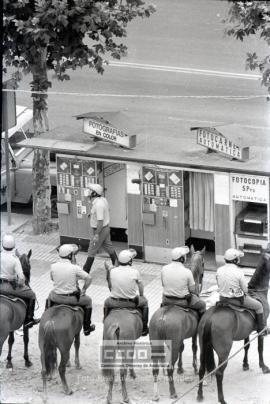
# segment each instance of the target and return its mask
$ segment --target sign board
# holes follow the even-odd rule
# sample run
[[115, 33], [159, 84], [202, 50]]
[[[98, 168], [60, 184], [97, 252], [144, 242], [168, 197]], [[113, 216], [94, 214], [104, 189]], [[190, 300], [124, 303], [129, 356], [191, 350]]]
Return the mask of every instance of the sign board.
[[94, 119], [84, 118], [83, 123], [83, 131], [86, 133], [96, 137], [101, 140], [110, 142], [121, 146], [127, 148], [134, 148], [136, 145], [136, 135], [132, 135], [130, 136], [122, 130], [115, 127], [109, 124], [96, 121]]
[[267, 204], [269, 199], [269, 177], [256, 176], [241, 174], [231, 174], [231, 191], [232, 199], [236, 200], [259, 203], [263, 203]]
[[209, 149], [214, 151], [219, 152], [227, 156], [234, 158], [238, 160], [247, 160], [249, 157], [249, 148], [245, 147], [241, 148], [241, 147], [225, 137], [214, 128], [197, 128], [197, 144], [201, 145]]

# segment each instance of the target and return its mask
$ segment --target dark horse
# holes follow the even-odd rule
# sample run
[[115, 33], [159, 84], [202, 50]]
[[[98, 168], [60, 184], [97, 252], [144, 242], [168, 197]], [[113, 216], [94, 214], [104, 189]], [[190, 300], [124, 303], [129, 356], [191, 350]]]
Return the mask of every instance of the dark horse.
[[[108, 381], [109, 387], [107, 397], [107, 403], [112, 404], [112, 392], [114, 381], [116, 367], [120, 368], [120, 373], [122, 392], [123, 402], [128, 404], [129, 400], [126, 385], [127, 368], [130, 368], [130, 374], [134, 379], [136, 376], [133, 367], [133, 353], [136, 340], [141, 336], [142, 330], [142, 321], [141, 317], [136, 310], [128, 309], [112, 309], [104, 321], [104, 327], [102, 353], [102, 372], [104, 377]], [[119, 361], [117, 354], [120, 350], [121, 360], [119, 364]]]
[[[197, 373], [197, 339], [198, 315], [192, 310], [188, 310], [174, 305], [159, 308], [153, 315], [150, 322], [149, 332], [152, 345], [153, 375], [154, 379], [154, 393], [153, 400], [158, 402], [159, 398], [157, 379], [159, 372], [159, 363], [163, 365], [163, 360], [165, 352], [164, 347], [165, 341], [170, 341], [171, 346], [168, 346], [171, 355], [169, 364], [167, 367], [167, 372], [169, 383], [170, 398], [177, 398], [173, 377], [174, 367], [179, 355], [178, 369], [178, 373], [183, 373], [182, 362], [182, 354], [184, 347], [184, 340], [188, 338], [192, 338], [193, 363], [194, 372]], [[193, 272], [197, 290], [201, 289], [204, 267], [204, 257], [205, 249], [195, 252], [193, 246], [191, 248], [191, 261], [190, 265]], [[162, 344], [155, 345], [154, 341], [162, 341]]]
[[65, 374], [67, 365], [69, 361], [70, 348], [74, 340], [75, 352], [75, 364], [77, 369], [81, 368], [79, 359], [80, 333], [83, 323], [83, 310], [77, 306], [58, 305], [49, 308], [44, 312], [41, 318], [39, 330], [39, 346], [41, 354], [43, 389], [45, 396], [45, 402], [47, 399], [47, 378], [52, 376], [53, 373], [57, 366], [57, 349], [59, 349], [61, 356], [60, 364], [58, 368], [63, 388], [65, 394], [69, 395], [73, 393], [67, 383]]
[[[12, 354], [12, 347], [14, 343], [14, 331], [19, 329], [23, 324], [25, 320], [26, 312], [26, 304], [22, 299], [14, 297], [10, 298], [4, 295], [0, 295], [0, 316], [1, 320], [0, 337], [0, 354], [1, 356], [3, 344], [9, 335], [8, 342], [8, 346], [9, 346], [7, 358], [7, 362], [6, 367], [11, 369], [13, 368], [12, 359], [11, 352]], [[32, 250], [29, 250], [28, 254], [19, 255], [16, 249], [16, 254], [20, 260], [25, 278], [25, 284], [29, 286], [30, 278], [31, 265], [30, 264], [30, 258], [32, 254]], [[32, 363], [29, 359], [28, 349], [29, 337], [29, 329], [23, 326], [24, 355], [25, 362], [25, 366], [28, 367], [32, 366]]]
[[[58, 368], [63, 388], [65, 394], [70, 395], [74, 392], [69, 387], [66, 380], [66, 367], [70, 365], [69, 359], [70, 351], [73, 342], [74, 340], [75, 352], [75, 363], [76, 369], [81, 369], [79, 358], [80, 336], [80, 332], [82, 328], [84, 315], [83, 309], [78, 306], [72, 306], [61, 304], [48, 308], [43, 314], [40, 321], [39, 334], [39, 346], [41, 354], [41, 361], [42, 369], [41, 373], [43, 382], [44, 401], [47, 402], [47, 378], [51, 378], [51, 377], [57, 366], [57, 349], [60, 351], [61, 357], [60, 363]], [[72, 263], [76, 264], [76, 255], [79, 251], [79, 247], [75, 244], [72, 244], [73, 248]]]
[[[254, 317], [247, 311], [240, 312], [226, 307], [220, 307], [216, 306], [211, 308], [206, 312], [201, 321], [199, 327], [200, 351], [201, 349], [200, 362], [199, 379], [203, 379], [206, 369], [209, 373], [215, 369], [214, 350], [217, 354], [218, 358], [218, 364], [223, 366], [215, 371], [218, 391], [218, 401], [223, 404], [226, 404], [223, 392], [223, 375], [228, 362], [222, 363], [227, 360], [234, 341], [238, 341], [243, 339], [248, 342], [248, 338], [251, 332], [256, 329], [256, 325]], [[249, 287], [252, 295], [260, 298], [265, 309], [265, 319], [269, 313], [269, 308], [267, 298], [270, 270], [270, 254], [263, 253], [258, 263], [256, 270], [249, 283]], [[264, 373], [270, 373], [269, 368], [264, 364], [263, 355], [263, 336], [258, 336], [259, 365]], [[203, 401], [203, 385], [202, 381], [199, 385], [197, 400]], [[245, 350], [245, 354], [243, 366], [244, 370], [248, 369], [248, 363], [247, 356], [248, 346]]]

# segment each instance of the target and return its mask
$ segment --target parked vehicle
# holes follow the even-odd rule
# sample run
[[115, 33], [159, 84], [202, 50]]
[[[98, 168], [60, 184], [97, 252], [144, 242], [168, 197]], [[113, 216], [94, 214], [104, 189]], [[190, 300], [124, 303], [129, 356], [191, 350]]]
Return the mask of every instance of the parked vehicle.
[[[18, 143], [23, 140], [32, 136], [33, 136], [33, 110], [24, 106], [16, 105], [16, 111], [17, 125], [8, 130], [10, 178], [11, 192], [11, 202], [17, 203], [28, 204], [32, 202], [32, 167], [34, 151], [32, 149], [21, 147]], [[6, 161], [5, 150], [5, 133], [2, 131], [1, 142], [1, 205], [7, 203]], [[50, 168], [51, 186], [52, 218], [57, 216], [57, 196], [56, 175], [55, 162], [52, 160]]]

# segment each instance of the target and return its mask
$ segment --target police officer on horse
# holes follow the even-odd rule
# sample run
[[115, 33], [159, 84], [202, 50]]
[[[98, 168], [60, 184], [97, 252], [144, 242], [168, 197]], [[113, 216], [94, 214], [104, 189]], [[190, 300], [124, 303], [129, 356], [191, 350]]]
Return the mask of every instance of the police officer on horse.
[[[111, 296], [106, 299], [104, 303], [104, 320], [109, 313], [111, 309], [122, 308], [139, 309], [142, 314], [142, 319], [143, 325], [142, 336], [146, 336], [148, 333], [148, 312], [149, 314], [148, 302], [144, 295], [144, 286], [139, 272], [136, 268], [132, 267], [133, 258], [137, 255], [135, 250], [122, 250], [119, 254], [118, 260], [120, 265], [109, 270], [106, 266], [109, 273], [107, 277], [110, 291], [111, 291]], [[139, 296], [136, 294], [139, 290]]]
[[35, 308], [36, 296], [32, 289], [24, 282], [26, 281], [23, 272], [20, 260], [16, 255], [14, 251], [15, 247], [15, 240], [12, 234], [4, 234], [2, 241], [2, 245], [3, 249], [1, 253], [1, 264], [0, 287], [0, 294], [5, 295], [12, 297], [19, 297], [25, 302], [27, 307], [26, 312], [26, 316], [24, 326], [25, 328], [29, 328], [39, 323], [40, 320], [34, 318], [34, 312]]
[[[71, 262], [73, 257], [74, 249], [71, 244], [65, 244], [59, 247], [59, 261], [51, 265], [51, 273], [50, 271], [51, 278], [54, 284], [54, 289], [50, 292], [48, 300], [50, 306], [56, 304], [63, 304], [73, 306], [82, 306], [84, 313], [84, 324], [83, 322], [84, 335], [88, 335], [95, 330], [95, 325], [91, 324], [92, 306], [92, 299], [85, 294], [92, 281], [92, 277], [82, 270], [80, 266]], [[84, 284], [81, 291], [78, 286], [78, 280], [83, 280]]]
[[256, 314], [257, 327], [257, 331], [260, 332], [265, 328], [265, 322], [263, 312], [263, 307], [260, 301], [257, 300], [248, 295], [248, 285], [243, 272], [239, 266], [240, 262], [240, 258], [244, 256], [244, 252], [230, 247], [224, 254], [225, 264], [217, 270], [217, 281], [219, 289], [220, 301], [223, 302], [227, 302], [249, 309], [254, 310]]

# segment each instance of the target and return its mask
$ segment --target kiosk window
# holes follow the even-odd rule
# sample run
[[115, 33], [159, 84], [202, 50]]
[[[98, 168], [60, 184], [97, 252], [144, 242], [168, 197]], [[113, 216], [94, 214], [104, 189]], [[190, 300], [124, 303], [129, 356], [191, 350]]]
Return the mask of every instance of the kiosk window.
[[241, 232], [259, 234], [263, 234], [263, 223], [260, 222], [256, 223], [248, 221], [243, 221], [245, 220], [241, 221], [240, 222], [240, 228]]

